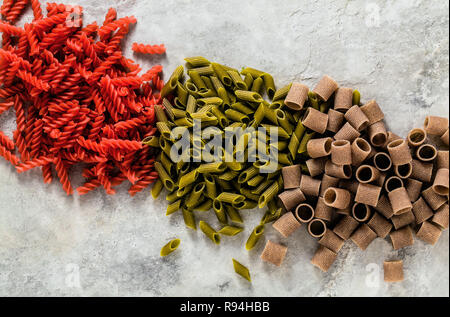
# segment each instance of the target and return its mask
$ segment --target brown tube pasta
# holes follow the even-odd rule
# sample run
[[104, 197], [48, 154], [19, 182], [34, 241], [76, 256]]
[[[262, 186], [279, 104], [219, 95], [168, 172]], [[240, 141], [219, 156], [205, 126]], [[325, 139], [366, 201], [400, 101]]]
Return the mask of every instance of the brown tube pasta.
[[448, 229], [449, 227], [449, 204], [445, 204], [439, 208], [435, 213], [431, 221], [443, 229]]
[[362, 164], [368, 157], [370, 154], [372, 149], [370, 145], [367, 141], [362, 138], [357, 138], [352, 142], [351, 146], [352, 164], [354, 166], [358, 166]]
[[392, 209], [395, 215], [399, 215], [406, 212], [411, 211], [412, 207], [412, 205], [410, 199], [406, 190], [404, 187], [400, 187], [395, 189], [388, 193], [389, 200], [392, 207]]
[[351, 142], [352, 142], [357, 138], [360, 136], [360, 132], [357, 131], [350, 123], [346, 122], [339, 130], [334, 136], [335, 141], [336, 140], [347, 140]]
[[334, 109], [337, 110], [345, 111], [349, 109], [353, 106], [352, 102], [353, 96], [353, 88], [341, 87], [336, 90], [334, 101]]
[[436, 167], [437, 169], [444, 168], [449, 168], [449, 151], [444, 151], [440, 150], [442, 151], [438, 151], [436, 161]]
[[353, 179], [345, 180], [346, 179], [341, 179], [339, 182], [339, 186], [335, 186], [347, 190], [353, 194], [356, 194], [358, 189], [359, 183], [359, 182]]
[[362, 106], [361, 105], [361, 110], [363, 111], [369, 120], [369, 124], [373, 124], [377, 122], [382, 121], [384, 118], [384, 114], [379, 106], [376, 102], [375, 100], [371, 100]]
[[379, 185], [377, 186], [383, 187], [384, 184], [387, 177], [387, 173], [380, 172], [378, 177], [375, 181], [374, 184]]
[[377, 238], [377, 234], [366, 224], [362, 224], [351, 236], [350, 239], [362, 250], [366, 250], [370, 243]]
[[382, 188], [379, 186], [368, 184], [364, 184], [360, 183], [358, 186], [357, 192], [355, 197], [355, 201], [361, 203], [374, 207], [377, 206], [381, 191]]
[[420, 195], [423, 183], [420, 181], [410, 178], [406, 180], [406, 186], [405, 186], [411, 201], [412, 202], [413, 202], [417, 201]]
[[424, 129], [420, 128], [414, 128], [416, 129], [412, 129], [408, 134], [407, 139], [409, 146], [413, 147], [417, 147], [423, 144], [427, 138], [427, 133]]
[[342, 215], [351, 216], [351, 210], [350, 206], [344, 209], [335, 209], [336, 214]]
[[272, 227], [279, 232], [282, 236], [287, 238], [290, 235], [301, 227], [301, 223], [296, 219], [292, 212], [287, 212], [276, 221], [272, 224]]
[[326, 157], [322, 157], [320, 158], [310, 159], [305, 162], [306, 165], [308, 170], [311, 177], [314, 177], [323, 174], [325, 171], [325, 166], [327, 159]]
[[337, 140], [332, 142], [331, 147], [331, 160], [333, 164], [338, 165], [351, 165], [352, 163], [352, 150], [350, 141], [346, 140]]
[[277, 266], [281, 266], [287, 252], [287, 247], [284, 246], [273, 242], [269, 240], [268, 240], [262, 253], [260, 257], [263, 261], [269, 262]]
[[300, 165], [293, 165], [291, 166], [287, 166], [282, 168], [282, 174], [284, 186], [284, 189], [292, 189], [300, 187], [301, 172], [301, 168]]
[[324, 174], [322, 178], [320, 191], [319, 196], [323, 197], [324, 192], [330, 187], [339, 187], [339, 178], [338, 178]]
[[432, 210], [421, 196], [420, 198], [413, 203], [413, 206], [412, 211], [414, 214], [416, 224], [420, 224], [429, 219], [433, 217], [433, 215], [434, 215]]
[[421, 161], [424, 162], [430, 162], [434, 160], [437, 156], [437, 148], [430, 144], [423, 144], [417, 149], [416, 154], [417, 158]]
[[379, 152], [374, 155], [373, 160], [374, 166], [379, 170], [384, 172], [390, 170], [390, 169], [392, 166], [392, 161], [389, 155], [383, 152]]
[[329, 222], [331, 221], [333, 217], [334, 209], [325, 204], [323, 197], [319, 197], [314, 211], [314, 215], [316, 218], [324, 220]]
[[306, 127], [318, 133], [323, 134], [326, 130], [328, 123], [328, 115], [319, 111], [311, 107], [307, 107], [306, 111], [302, 120], [302, 124]]
[[313, 139], [307, 142], [307, 151], [308, 155], [312, 158], [317, 158], [327, 156], [331, 153], [332, 144], [333, 140], [329, 137], [325, 138]]
[[385, 217], [385, 218], [390, 219], [394, 214], [392, 208], [388, 199], [385, 195], [381, 195], [379, 200], [377, 204], [374, 208], [377, 211]]
[[284, 102], [287, 107], [293, 110], [297, 111], [303, 109], [304, 104], [308, 97], [309, 88], [305, 85], [295, 82], [293, 82]]
[[327, 130], [334, 133], [338, 132], [339, 130], [342, 126], [344, 122], [344, 114], [338, 111], [329, 108], [328, 113], [328, 121]]
[[384, 186], [387, 193], [388, 193], [398, 188], [403, 187], [404, 187], [404, 184], [402, 179], [396, 176], [390, 176], [386, 181]]
[[383, 148], [387, 149], [387, 145], [391, 142], [395, 140], [403, 139], [401, 137], [391, 131], [388, 131], [387, 134], [387, 141], [385, 145], [384, 144]]
[[302, 191], [298, 188], [290, 190], [287, 190], [278, 195], [278, 197], [281, 202], [287, 211], [289, 211], [293, 209], [299, 204], [305, 201], [306, 199]]
[[352, 170], [350, 165], [339, 165], [333, 164], [332, 160], [328, 160], [325, 165], [325, 174], [342, 179], [350, 179], [352, 175]]
[[323, 220], [315, 218], [316, 219], [311, 220], [308, 225], [308, 231], [311, 236], [317, 238], [319, 238], [323, 236], [327, 230], [327, 228], [325, 223]]
[[333, 230], [334, 234], [335, 233], [341, 238], [345, 240], [348, 240], [352, 234], [356, 229], [359, 225], [358, 221], [357, 221], [353, 218], [350, 216], [344, 216], [336, 225]]
[[427, 116], [425, 119], [424, 123], [424, 127], [427, 133], [431, 135], [434, 135], [441, 136], [445, 133], [449, 126], [449, 121], [447, 118], [435, 116]]
[[337, 235], [332, 231], [330, 230], [326, 230], [325, 234], [324, 234], [318, 242], [319, 242], [319, 244], [333, 251], [333, 252], [338, 253], [341, 249], [345, 242], [345, 240], [344, 240]]
[[432, 177], [433, 171], [433, 163], [428, 163], [422, 162], [418, 160], [413, 159], [411, 163], [412, 165], [412, 172], [410, 176], [411, 178], [422, 181], [423, 182], [430, 182]]
[[295, 216], [297, 220], [303, 223], [307, 223], [311, 221], [314, 217], [314, 210], [311, 205], [305, 203], [297, 206], [297, 207], [295, 210]]
[[443, 205], [447, 202], [447, 197], [439, 195], [435, 193], [432, 187], [429, 187], [423, 191], [422, 192], [422, 196], [428, 204], [433, 210], [437, 210]]
[[326, 75], [324, 75], [317, 85], [315, 87], [313, 90], [314, 93], [324, 101], [327, 101], [331, 96], [338, 88], [339, 86], [336, 81], [335, 81], [330, 77]]
[[371, 215], [371, 211], [369, 207], [367, 205], [359, 203], [355, 203], [352, 208], [352, 214], [353, 218], [360, 222], [365, 222], [369, 219]]
[[390, 235], [391, 240], [394, 250], [398, 250], [405, 247], [410, 246], [414, 244], [413, 234], [411, 228], [408, 226], [406, 226], [402, 228], [391, 232]]
[[412, 171], [413, 167], [412, 166], [412, 162], [409, 163], [401, 165], [395, 165], [394, 167], [394, 171], [397, 176], [403, 179], [407, 179], [408, 178], [412, 175]]
[[321, 245], [320, 245], [318, 249], [316, 251], [311, 261], [312, 264], [317, 267], [324, 272], [327, 272], [337, 258], [337, 253], [336, 253], [329, 249]]
[[333, 187], [330, 187], [325, 191], [324, 196], [324, 201], [327, 206], [339, 209], [343, 209], [347, 208], [350, 204], [352, 198], [350, 192], [344, 189], [337, 188]]
[[392, 225], [385, 217], [376, 212], [375, 211], [372, 217], [367, 224], [378, 236], [379, 237], [384, 239], [391, 231], [393, 226]]
[[315, 197], [319, 196], [320, 189], [321, 185], [321, 180], [315, 179], [307, 175], [303, 175], [301, 179], [300, 185], [300, 189], [306, 196], [310, 196]]
[[394, 215], [391, 219], [392, 222], [396, 230], [408, 225], [415, 223], [415, 218], [414, 213], [410, 210], [409, 212], [403, 213], [399, 215]]
[[439, 195], [448, 195], [449, 193], [449, 169], [447, 168], [440, 168], [436, 173], [432, 187], [435, 193]]
[[393, 164], [396, 165], [401, 165], [409, 163], [412, 161], [412, 158], [409, 147], [407, 143], [404, 139], [398, 139], [389, 143], [387, 147], [388, 150]]
[[445, 133], [440, 137], [441, 141], [446, 145], [449, 146], [449, 129], [447, 129]]
[[420, 225], [418, 230], [416, 233], [417, 238], [418, 238], [432, 245], [434, 245], [439, 239], [441, 235], [442, 231], [438, 226], [434, 225], [427, 221], [425, 221]]
[[361, 165], [356, 171], [356, 179], [361, 183], [371, 183], [375, 181], [379, 178], [380, 174], [380, 172], [376, 168], [369, 165]]
[[348, 122], [358, 131], [362, 131], [366, 129], [369, 125], [369, 120], [368, 118], [358, 105], [354, 105], [348, 110], [347, 111], [344, 116], [347, 121]]
[[385, 261], [383, 266], [384, 268], [384, 281], [387, 282], [400, 282], [404, 280], [403, 263], [402, 259], [397, 261]]

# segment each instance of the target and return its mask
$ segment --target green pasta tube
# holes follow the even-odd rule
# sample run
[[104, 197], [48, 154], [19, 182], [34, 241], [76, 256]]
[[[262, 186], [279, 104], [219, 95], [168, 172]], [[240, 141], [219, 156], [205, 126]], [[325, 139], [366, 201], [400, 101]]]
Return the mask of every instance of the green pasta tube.
[[264, 72], [253, 68], [247, 67], [242, 70], [241, 73], [242, 74], [245, 76], [248, 74], [252, 75], [253, 78], [257, 78], [262, 76], [264, 73]]
[[268, 209], [271, 214], [274, 214], [278, 209], [278, 208], [277, 204], [275, 200], [270, 201], [267, 205]]
[[212, 67], [217, 77], [225, 86], [229, 87], [231, 86], [233, 82], [231, 78], [227, 72], [223, 67], [222, 65], [215, 63], [211, 63]]
[[277, 90], [274, 94], [273, 98], [272, 98], [274, 102], [283, 99], [285, 99], [292, 85], [292, 83], [289, 84]]
[[216, 188], [216, 184], [214, 179], [212, 176], [205, 174], [204, 177], [205, 182], [206, 186], [206, 194], [209, 198], [214, 199], [216, 198], [217, 194]]
[[228, 236], [234, 236], [238, 234], [243, 231], [243, 228], [239, 227], [231, 226], [225, 226], [219, 230], [218, 233]]
[[292, 158], [293, 159], [295, 160], [299, 146], [300, 146], [300, 142], [295, 134], [292, 134], [290, 141], [288, 146], [289, 152]]
[[242, 113], [246, 115], [250, 115], [254, 113], [254, 110], [251, 108], [247, 106], [241, 102], [236, 102], [231, 105], [231, 108]]
[[226, 117], [224, 113], [222, 113], [220, 109], [217, 107], [213, 107], [211, 110], [211, 112], [217, 119], [220, 125], [223, 129], [227, 126], [228, 126], [229, 122], [228, 118]]
[[232, 259], [233, 263], [233, 266], [236, 273], [250, 282], [251, 282], [250, 272], [249, 272], [248, 268], [243, 265], [236, 260], [234, 259]]
[[207, 199], [207, 200], [198, 205], [199, 206], [194, 207], [194, 210], [199, 211], [209, 211], [212, 207], [213, 201], [211, 199]]
[[184, 221], [186, 226], [194, 230], [197, 230], [195, 219], [193, 212], [187, 209], [183, 208], [182, 210], [183, 216]]
[[190, 208], [190, 209], [195, 207], [196, 206], [201, 202], [200, 199], [205, 188], [206, 187], [204, 182], [203, 182], [196, 184], [193, 189], [193, 190], [187, 198], [185, 203], [186, 207]]
[[185, 87], [189, 94], [195, 97], [198, 97], [198, 89], [192, 81], [189, 81], [185, 83]]
[[242, 113], [233, 109], [227, 109], [225, 112], [225, 116], [232, 121], [246, 123], [250, 122], [249, 117]]
[[186, 111], [187, 113], [191, 114], [196, 112], [196, 99], [191, 95], [189, 95], [187, 100]]
[[171, 130], [168, 125], [167, 122], [158, 122], [157, 121], [156, 126], [162, 137], [168, 139], [168, 140], [172, 140], [171, 135]]
[[215, 91], [205, 88], [206, 89], [199, 90], [197, 94], [198, 96], [202, 98], [213, 97], [217, 97], [217, 95]]
[[252, 187], [256, 187], [257, 186], [262, 182], [263, 182], [265, 178], [261, 175], [257, 175], [247, 181], [247, 184]]
[[231, 204], [236, 203], [243, 202], [245, 200], [245, 196], [238, 194], [227, 192], [222, 192], [216, 199], [222, 202], [229, 203]]
[[359, 91], [358, 90], [354, 90], [352, 94], [352, 104], [354, 105], [358, 105], [359, 107], [360, 103], [360, 100], [361, 96]]
[[247, 86], [246, 84], [239, 73], [236, 71], [231, 70], [226, 72], [228, 73], [228, 74], [231, 78], [236, 89], [243, 90], [247, 90]]
[[178, 211], [181, 207], [182, 203], [182, 199], [180, 199], [168, 205], [166, 213], [166, 216], [170, 215]]
[[173, 122], [179, 127], [193, 127], [193, 120], [191, 118], [187, 117], [184, 117], [182, 118], [177, 119]]
[[217, 218], [221, 224], [227, 224], [227, 216], [225, 210], [224, 205], [220, 200], [216, 199], [214, 199], [213, 202], [213, 209]]
[[243, 183], [248, 181], [251, 178], [257, 175], [259, 171], [259, 169], [254, 166], [251, 166], [240, 174], [238, 180], [239, 183]]
[[155, 136], [151, 136], [144, 138], [142, 141], [143, 144], [146, 145], [153, 147], [159, 147], [159, 137]]
[[178, 197], [180, 198], [184, 196], [192, 190], [194, 184], [191, 184], [184, 187], [180, 188], [176, 191], [177, 198]]
[[210, 76], [214, 74], [214, 70], [212, 66], [210, 65], [206, 65], [208, 66], [204, 66], [191, 69], [194, 70], [200, 75], [203, 76]]
[[293, 165], [293, 163], [292, 159], [288, 153], [278, 153], [278, 160], [280, 164], [286, 165], [288, 166]]
[[173, 191], [175, 187], [174, 181], [172, 180], [170, 176], [164, 168], [162, 164], [159, 162], [155, 162], [155, 169], [157, 172], [159, 176], [159, 177], [163, 183], [165, 188], [170, 191]]
[[[177, 95], [176, 100], [178, 100], [179, 101], [174, 103], [180, 108], [184, 108], [185, 107], [188, 95], [188, 93], [184, 86], [179, 82], [177, 84], [176, 93]], [[166, 109], [167, 111], [167, 108]]]
[[269, 209], [267, 212], [266, 212], [261, 220], [261, 224], [264, 225], [268, 223], [274, 222], [280, 218], [282, 212], [282, 208], [279, 208], [272, 214]]
[[176, 167], [172, 162], [168, 156], [163, 152], [161, 152], [159, 156], [158, 155], [159, 160], [168, 174], [172, 177], [176, 174]]
[[169, 121], [168, 117], [167, 116], [164, 107], [161, 105], [155, 105], [155, 112], [156, 118], [158, 122], [164, 122], [164, 123]]
[[212, 241], [216, 244], [220, 244], [220, 235], [207, 223], [203, 221], [199, 221], [199, 226], [203, 233]]
[[185, 58], [187, 68], [193, 68], [207, 66], [211, 64], [207, 59], [201, 56], [196, 56], [194, 57], [189, 57]]
[[236, 90], [235, 93], [236, 97], [241, 100], [245, 101], [258, 103], [263, 101], [263, 99], [260, 94], [256, 93], [256, 92], [241, 90]]
[[273, 199], [278, 193], [280, 189], [280, 187], [277, 182], [273, 182], [262, 194], [259, 198], [258, 202], [259, 208], [263, 208], [267, 203], [269, 201]]
[[262, 80], [263, 78], [265, 89], [266, 87], [266, 92], [269, 98], [272, 99], [273, 99], [274, 95], [276, 90], [274, 81], [273, 77], [269, 74], [267, 73], [265, 73], [261, 75]]
[[275, 110], [275, 112], [277, 117], [278, 123], [290, 136], [292, 134], [293, 130], [294, 129], [292, 125], [289, 121], [286, 114], [283, 110], [279, 109]]
[[184, 72], [184, 68], [181, 65], [176, 68], [166, 84], [161, 91], [161, 97], [164, 98], [176, 89], [178, 81], [183, 78], [182, 77]]
[[308, 99], [310, 106], [317, 110], [319, 110], [319, 102], [317, 96], [314, 92], [310, 91], [308, 93]]
[[[259, 195], [253, 194], [251, 189], [242, 187], [239, 191], [243, 195], [247, 198], [254, 201], [258, 201], [259, 197]], [[237, 207], [242, 207], [236, 209], [245, 209], [246, 205], [241, 205]], [[249, 208], [247, 209], [251, 209], [253, 208]]]
[[164, 246], [162, 248], [160, 252], [160, 256], [163, 257], [168, 255], [174, 251], [179, 247], [181, 239], [174, 239], [172, 240]]
[[184, 175], [180, 178], [178, 186], [180, 187], [184, 187], [195, 182], [197, 180], [199, 173], [198, 169], [195, 169], [190, 172]]
[[198, 173], [204, 174], [211, 173], [222, 173], [226, 170], [227, 166], [222, 162], [214, 162], [212, 163], [207, 163], [201, 164], [198, 168]]
[[246, 250], [248, 250], [248, 251], [254, 248], [262, 236], [264, 232], [264, 225], [259, 225], [257, 226], [256, 226], [250, 235], [245, 245]]
[[309, 132], [304, 135], [300, 143], [300, 145], [298, 151], [299, 154], [306, 153], [307, 151], [307, 143], [315, 136], [315, 132]]
[[205, 84], [208, 89], [212, 91], [215, 91], [214, 85], [212, 83], [211, 79], [209, 77], [205, 76], [201, 76], [201, 78]]
[[176, 187], [175, 190], [171, 192], [166, 196], [166, 200], [171, 203], [174, 202], [180, 198], [178, 195], [178, 191]]
[[246, 90], [250, 90], [251, 86], [252, 88], [253, 80], [254, 80], [252, 75], [250, 74], [246, 74], [248, 75], [245, 75], [244, 81], [246, 86]]
[[225, 181], [230, 181], [237, 177], [239, 174], [239, 172], [230, 170], [220, 175], [219, 178]]
[[160, 180], [162, 179], [157, 179], [154, 183], [152, 187], [151, 193], [153, 198], [154, 199], [158, 198], [164, 186], [162, 181]]
[[226, 204], [225, 208], [228, 218], [233, 222], [242, 224], [243, 222], [243, 221], [239, 213], [234, 207], [227, 205]]
[[259, 78], [254, 79], [251, 89], [251, 91], [255, 92], [259, 94], [260, 93], [264, 82], [262, 78], [258, 77]]
[[[237, 209], [240, 210], [249, 209], [253, 209], [257, 207], [258, 205], [257, 201], [247, 200], [245, 200], [245, 201], [237, 203], [233, 203], [232, 206]], [[257, 199], [257, 198], [258, 197], [254, 198]]]
[[217, 97], [208, 97], [206, 98], [202, 98], [197, 100], [197, 104], [201, 106], [202, 107], [206, 105], [216, 105], [220, 106], [223, 102], [223, 101], [221, 98]]

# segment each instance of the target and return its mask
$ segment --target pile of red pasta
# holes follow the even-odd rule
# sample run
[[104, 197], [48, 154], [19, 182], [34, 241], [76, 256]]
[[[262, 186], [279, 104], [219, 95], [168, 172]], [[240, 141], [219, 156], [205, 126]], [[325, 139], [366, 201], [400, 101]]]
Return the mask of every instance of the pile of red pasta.
[[[127, 180], [132, 183], [129, 192], [133, 196], [158, 178], [154, 168], [155, 151], [150, 147], [142, 144], [141, 140], [156, 133], [154, 105], [160, 103], [160, 91], [164, 84], [161, 78], [162, 66], [156, 65], [142, 75], [140, 65], [122, 55], [121, 41], [136, 21], [134, 17], [117, 18], [117, 11], [110, 8], [101, 27], [95, 22], [83, 26], [82, 7], [51, 3], [46, 4], [47, 16], [43, 15], [39, 0], [4, 0], [1, 9], [0, 30], [3, 34], [0, 52], [0, 114], [9, 111], [15, 112], [17, 126], [11, 138], [0, 130], [0, 155], [14, 165], [19, 173], [38, 167], [42, 167], [44, 183], [52, 183], [54, 168], [65, 192], [72, 195], [73, 190], [68, 174], [69, 169], [77, 163], [84, 163], [83, 175], [86, 179], [85, 184], [77, 189], [80, 195], [102, 186], [108, 194], [115, 194], [114, 187]], [[14, 26], [30, 1], [35, 19], [22, 27]], [[135, 51], [139, 53], [162, 54], [166, 51], [162, 44], [148, 47], [134, 43]]]

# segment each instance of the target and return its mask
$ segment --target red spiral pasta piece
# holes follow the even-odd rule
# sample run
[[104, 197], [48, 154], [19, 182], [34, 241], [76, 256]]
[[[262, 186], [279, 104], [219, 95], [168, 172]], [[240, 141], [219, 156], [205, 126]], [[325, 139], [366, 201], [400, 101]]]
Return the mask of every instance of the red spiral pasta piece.
[[19, 164], [19, 158], [18, 158], [4, 146], [0, 144], [0, 156], [1, 156], [8, 161], [13, 165], [15, 165]]
[[28, 0], [16, 0], [16, 1], [14, 4], [10, 9], [6, 16], [6, 20], [7, 20], [11, 22], [16, 22], [19, 17], [23, 12], [25, 8], [28, 3]]
[[132, 48], [133, 51], [137, 53], [148, 54], [164, 54], [166, 51], [166, 49], [164, 45], [163, 44], [159, 45], [148, 45], [136, 43], [133, 43]]
[[43, 179], [44, 183], [49, 184], [53, 181], [52, 168], [52, 164], [45, 164], [47, 165], [43, 165], [42, 168]]

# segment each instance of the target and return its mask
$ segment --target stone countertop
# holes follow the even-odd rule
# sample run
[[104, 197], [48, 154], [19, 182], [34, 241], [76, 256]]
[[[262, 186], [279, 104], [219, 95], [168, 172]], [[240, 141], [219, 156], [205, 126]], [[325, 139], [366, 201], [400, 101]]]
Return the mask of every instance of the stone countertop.
[[[262, 216], [262, 210], [244, 211], [245, 231], [236, 237], [223, 237], [221, 245], [215, 246], [201, 234], [186, 228], [180, 213], [165, 217], [166, 201], [161, 197], [154, 202], [147, 189], [133, 198], [128, 197], [127, 186], [121, 186], [116, 196], [107, 196], [101, 189], [82, 196], [66, 197], [58, 182], [48, 185], [43, 184], [40, 171], [31, 171], [19, 176], [8, 163], [0, 158], [0, 296], [50, 296], [54, 295], [97, 296], [449, 296], [449, 235], [447, 229], [434, 247], [416, 239], [414, 246], [394, 252], [388, 240], [376, 239], [364, 253], [348, 240], [328, 273], [323, 273], [309, 263], [317, 244], [303, 227], [288, 239], [283, 239], [268, 225], [265, 238], [283, 243], [289, 247], [284, 264], [279, 268], [258, 259], [265, 242], [260, 242], [255, 250], [248, 252], [243, 248], [246, 237]], [[363, 101], [375, 98], [385, 111], [387, 124], [393, 132], [403, 136], [412, 128], [420, 126], [426, 114], [449, 116], [449, 30], [448, 2], [434, 0], [312, 1], [228, 0], [224, 1], [164, 0], [122, 0], [106, 1], [70, 0], [71, 4], [81, 4], [84, 8], [84, 20], [101, 22], [108, 7], [116, 7], [119, 16], [136, 15], [138, 22], [125, 42], [127, 56], [131, 56], [145, 68], [160, 62], [165, 68], [166, 78], [186, 56], [202, 55], [211, 60], [236, 67], [249, 66], [265, 70], [273, 75], [278, 87], [296, 79], [313, 87], [323, 74], [329, 74], [342, 85], [359, 89]], [[383, 283], [383, 260], [404, 259], [405, 281], [391, 284]], [[141, 56], [131, 53], [131, 42], [167, 45], [167, 55], [162, 57]], [[231, 258], [235, 258], [250, 268], [253, 284], [249, 283], [234, 273]], [[159, 258], [160, 247], [175, 237], [181, 238], [180, 248], [169, 257]], [[14, 117], [2, 115], [0, 119], [0, 129], [11, 132]], [[76, 186], [83, 182], [78, 172], [72, 179]], [[199, 215], [199, 219], [215, 221], [206, 215]]]

